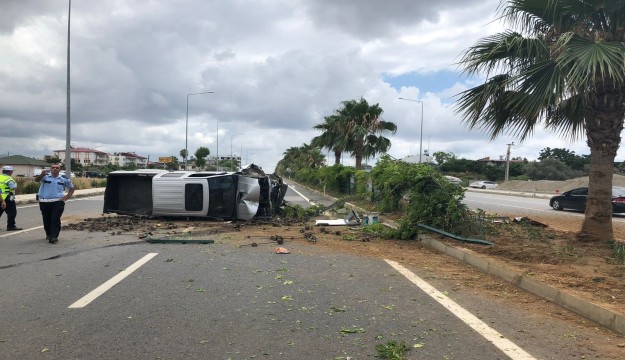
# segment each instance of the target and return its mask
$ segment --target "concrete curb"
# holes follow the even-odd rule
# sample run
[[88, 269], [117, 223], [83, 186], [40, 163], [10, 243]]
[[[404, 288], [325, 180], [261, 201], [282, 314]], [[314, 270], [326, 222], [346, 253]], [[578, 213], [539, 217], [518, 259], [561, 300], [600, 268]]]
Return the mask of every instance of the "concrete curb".
[[[481, 256], [466, 250], [447, 245], [437, 240], [430, 238], [420, 237], [420, 241], [425, 245], [455, 258], [526, 291], [582, 316], [594, 322], [618, 333], [625, 335], [625, 316], [604, 308], [535, 280], [512, 271], [504, 265], [489, 258]], [[514, 196], [537, 197], [549, 198], [553, 195], [543, 194], [519, 193]], [[470, 191], [483, 192], [490, 192], [504, 194], [510, 193], [504, 191], [471, 189]], [[345, 204], [365, 213], [365, 210], [349, 203]], [[385, 221], [385, 225], [395, 228], [398, 225]], [[305, 186], [310, 191], [319, 192]]]
[[503, 190], [483, 189], [479, 189], [466, 187], [464, 191], [487, 193], [506, 195], [520, 197], [540, 198], [549, 199], [557, 194], [553, 193], [553, 194], [544, 193], [530, 192], [519, 192]]
[[[77, 198], [86, 197], [104, 194], [106, 188], [93, 188], [91, 189], [86, 189], [76, 190], [73, 195], [73, 198]], [[37, 203], [36, 194], [23, 194], [15, 196], [17, 205], [21, 205], [28, 204]]]
[[450, 246], [431, 238], [420, 238], [423, 244], [453, 257], [512, 284], [524, 290], [587, 318], [618, 333], [625, 335], [625, 316], [591, 303], [567, 293], [510, 270], [503, 265], [491, 259], [477, 255], [468, 251]]

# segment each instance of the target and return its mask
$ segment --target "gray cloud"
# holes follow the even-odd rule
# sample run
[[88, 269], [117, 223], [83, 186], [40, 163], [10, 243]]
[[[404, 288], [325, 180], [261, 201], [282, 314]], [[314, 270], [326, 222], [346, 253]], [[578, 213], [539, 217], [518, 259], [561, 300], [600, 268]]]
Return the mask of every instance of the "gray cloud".
[[[399, 158], [416, 151], [420, 136], [419, 107], [397, 100], [398, 96], [424, 100], [424, 137], [432, 151], [450, 151], [474, 155], [479, 143], [479, 153], [500, 153], [501, 145], [512, 140], [505, 138], [489, 144], [482, 133], [468, 131], [448, 107], [450, 95], [464, 88], [464, 84], [449, 84], [449, 90], [436, 94], [425, 86], [412, 85], [396, 90], [382, 80], [383, 75], [455, 69], [458, 54], [481, 37], [497, 31], [490, 23], [499, 0], [475, 1], [352, 1], [296, 0], [291, 1], [121, 0], [101, 1], [73, 0], [72, 5], [71, 62], [71, 95], [72, 143], [108, 152], [133, 151], [152, 158], [178, 154], [185, 144], [187, 94], [210, 90], [216, 93], [189, 97], [188, 142], [190, 151], [205, 145], [215, 154], [219, 127], [219, 153], [232, 151], [254, 159], [271, 170], [287, 148], [307, 142], [318, 133], [312, 127], [340, 106], [341, 101], [362, 97], [383, 107], [385, 119], [396, 123], [400, 130], [393, 136], [391, 154]], [[1, 153], [18, 153], [39, 157], [65, 147], [66, 96], [67, 0], [5, 0], [0, 3], [0, 48], [4, 49], [0, 69], [0, 127], [11, 130], [0, 132]], [[538, 139], [526, 150], [538, 154], [540, 144], [553, 143], [551, 135], [536, 134]]]

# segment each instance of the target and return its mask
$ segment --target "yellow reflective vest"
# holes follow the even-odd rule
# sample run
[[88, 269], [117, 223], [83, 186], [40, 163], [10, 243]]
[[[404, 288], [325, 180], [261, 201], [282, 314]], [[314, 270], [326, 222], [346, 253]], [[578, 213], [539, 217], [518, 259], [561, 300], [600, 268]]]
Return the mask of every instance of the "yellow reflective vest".
[[12, 190], [9, 186], [9, 184], [12, 180], [14, 183], [14, 179], [10, 176], [5, 174], [0, 174], [0, 189], [2, 190], [2, 194], [1, 195], [3, 200], [6, 200], [7, 196], [12, 192]]

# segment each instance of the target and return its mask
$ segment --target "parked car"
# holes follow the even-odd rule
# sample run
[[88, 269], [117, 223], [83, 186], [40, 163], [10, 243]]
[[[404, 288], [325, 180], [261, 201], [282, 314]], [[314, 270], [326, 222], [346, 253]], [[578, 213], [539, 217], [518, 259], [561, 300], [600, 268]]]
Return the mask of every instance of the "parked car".
[[474, 181], [476, 182], [471, 182], [468, 187], [484, 189], [489, 189], [496, 188], [498, 184], [496, 182], [490, 181]]
[[[587, 201], [588, 187], [582, 187], [567, 191], [559, 195], [557, 195], [551, 198], [549, 204], [554, 210], [566, 210], [585, 211], [586, 203]], [[612, 199], [613, 213], [625, 213], [625, 187], [613, 186], [612, 189]]]
[[103, 174], [99, 172], [93, 171], [85, 171], [85, 178], [106, 178], [106, 175]]
[[445, 175], [444, 178], [451, 183], [455, 185], [460, 186], [462, 185], [462, 180], [459, 178], [452, 176]]
[[238, 172], [207, 172], [154, 170], [114, 171], [108, 174], [107, 183], [105, 191], [103, 212], [143, 216], [168, 216], [201, 217], [234, 220], [250, 220], [254, 218], [271, 218], [282, 204], [287, 187], [278, 175], [266, 175], [257, 165], [251, 165]]
[[[60, 176], [63, 177], [67, 178], [66, 172], [65, 170], [61, 170], [59, 173]], [[76, 177], [75, 173], [71, 172], [70, 175], [71, 179], [75, 178]]]

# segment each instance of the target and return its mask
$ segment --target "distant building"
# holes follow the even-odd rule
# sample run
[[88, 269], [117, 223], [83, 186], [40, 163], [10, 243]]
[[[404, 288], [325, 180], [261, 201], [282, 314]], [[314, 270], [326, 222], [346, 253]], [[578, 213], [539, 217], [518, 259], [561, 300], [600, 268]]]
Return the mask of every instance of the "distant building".
[[[102, 166], [107, 165], [110, 161], [110, 156], [108, 153], [97, 150], [87, 148], [77, 147], [71, 147], [71, 158], [76, 162], [84, 166], [91, 166], [89, 165]], [[65, 159], [66, 150], [55, 150], [54, 155], [60, 159], [62, 163], [65, 163]]]
[[42, 169], [51, 166], [47, 162], [40, 160], [20, 155], [11, 155], [13, 156], [0, 157], [0, 169], [4, 166], [12, 166], [14, 170], [13, 176], [22, 177], [31, 177], [35, 176], [36, 171], [38, 174]]
[[[225, 156], [219, 156], [219, 169], [217, 170], [224, 171], [238, 171], [241, 167], [241, 156], [233, 156], [227, 155]], [[217, 156], [208, 156], [206, 165], [216, 167], [217, 165]], [[233, 164], [232, 168], [228, 167], [227, 164]], [[224, 163], [226, 166], [224, 167]]]
[[[146, 168], [148, 163], [148, 158], [138, 155], [133, 152], [123, 152], [111, 154], [101, 151], [93, 149], [81, 147], [71, 147], [71, 156], [74, 161], [84, 166], [104, 166], [110, 163], [122, 167], [127, 166], [131, 164], [135, 164], [137, 168]], [[54, 155], [60, 159], [63, 164], [65, 161], [65, 150], [55, 150]]]
[[140, 156], [133, 152], [123, 152], [119, 153], [115, 153], [110, 156], [112, 165], [117, 165], [123, 167], [128, 165], [133, 164], [138, 168], [146, 168], [148, 163], [148, 158]]
[[428, 153], [424, 153], [421, 157], [418, 155], [410, 155], [405, 157], [399, 160], [409, 163], [432, 163], [433, 161], [433, 157], [431, 157]]
[[[488, 165], [495, 166], [505, 166], [506, 162], [505, 156], [501, 155], [498, 159], [491, 159], [490, 157], [486, 157], [481, 159], [475, 160], [479, 162], [484, 162]], [[512, 160], [511, 158], [510, 163], [523, 163], [526, 161], [522, 160]]]

